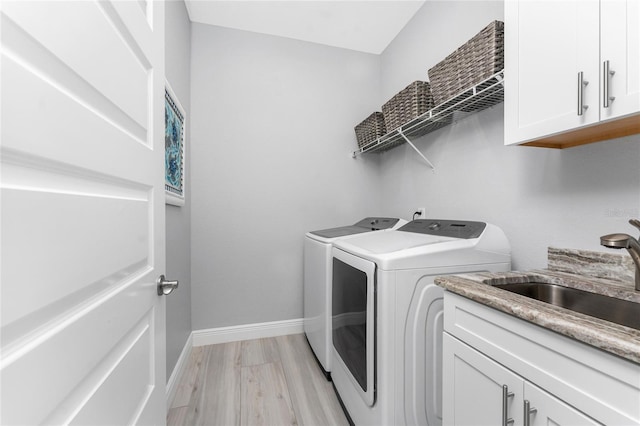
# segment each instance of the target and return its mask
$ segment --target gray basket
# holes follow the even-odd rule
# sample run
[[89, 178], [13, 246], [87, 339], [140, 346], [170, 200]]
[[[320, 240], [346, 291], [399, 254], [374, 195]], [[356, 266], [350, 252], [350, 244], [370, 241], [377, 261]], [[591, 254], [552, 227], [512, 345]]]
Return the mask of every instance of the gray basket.
[[415, 81], [408, 86], [393, 97], [388, 101], [382, 107], [386, 128], [390, 131], [399, 127], [426, 112], [434, 106], [434, 101], [431, 92], [429, 83], [422, 81]]
[[500, 21], [495, 21], [487, 26], [471, 39], [429, 70], [428, 73], [435, 105], [438, 105], [485, 80], [504, 68], [504, 23]]
[[385, 134], [386, 134], [386, 129], [383, 114], [380, 112], [375, 112], [354, 127], [359, 149], [374, 141]]

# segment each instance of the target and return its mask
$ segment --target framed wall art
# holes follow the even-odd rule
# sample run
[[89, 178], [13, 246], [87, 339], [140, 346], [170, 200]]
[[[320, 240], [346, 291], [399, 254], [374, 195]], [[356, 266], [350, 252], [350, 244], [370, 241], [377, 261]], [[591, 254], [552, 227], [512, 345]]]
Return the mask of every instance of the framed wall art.
[[167, 81], [165, 87], [165, 184], [166, 204], [179, 206], [183, 206], [185, 202], [185, 145], [186, 139], [185, 112]]

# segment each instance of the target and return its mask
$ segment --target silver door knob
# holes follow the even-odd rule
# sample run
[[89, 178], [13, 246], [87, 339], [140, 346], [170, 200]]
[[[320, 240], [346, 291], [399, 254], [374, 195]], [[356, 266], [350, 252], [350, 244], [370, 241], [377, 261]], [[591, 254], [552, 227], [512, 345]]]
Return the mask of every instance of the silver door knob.
[[164, 295], [169, 295], [173, 290], [177, 288], [179, 284], [179, 280], [169, 281], [171, 280], [166, 280], [164, 275], [160, 275], [157, 280], [157, 294], [161, 296]]

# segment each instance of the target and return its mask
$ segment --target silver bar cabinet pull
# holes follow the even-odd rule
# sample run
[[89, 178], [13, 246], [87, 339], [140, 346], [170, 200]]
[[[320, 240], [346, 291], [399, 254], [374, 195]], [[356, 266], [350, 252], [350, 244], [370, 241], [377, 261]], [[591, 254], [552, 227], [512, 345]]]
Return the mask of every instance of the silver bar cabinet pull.
[[611, 102], [615, 100], [615, 97], [609, 95], [609, 86], [610, 76], [612, 76], [616, 73], [610, 69], [609, 59], [603, 62], [603, 107], [608, 108]]
[[588, 109], [588, 105], [584, 105], [583, 97], [584, 93], [584, 87], [588, 85], [588, 81], [584, 81], [583, 73], [582, 71], [578, 73], [578, 98], [577, 115], [582, 117], [584, 111]]
[[514, 396], [514, 393], [508, 391], [508, 385], [503, 385], [502, 390], [502, 426], [507, 426], [510, 424], [514, 423], [514, 419], [508, 417], [508, 408], [507, 410], [508, 402], [508, 398]]
[[524, 426], [530, 426], [530, 415], [536, 412], [537, 412], [537, 408], [531, 408], [530, 405], [530, 401], [526, 400], [524, 400]]

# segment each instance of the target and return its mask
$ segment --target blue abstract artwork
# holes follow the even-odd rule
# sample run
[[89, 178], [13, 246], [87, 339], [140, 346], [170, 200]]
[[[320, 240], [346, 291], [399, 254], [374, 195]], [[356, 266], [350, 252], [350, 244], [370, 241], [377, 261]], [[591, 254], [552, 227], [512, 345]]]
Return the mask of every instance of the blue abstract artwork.
[[184, 197], [184, 116], [169, 93], [165, 90], [165, 188], [166, 192], [179, 197]]

